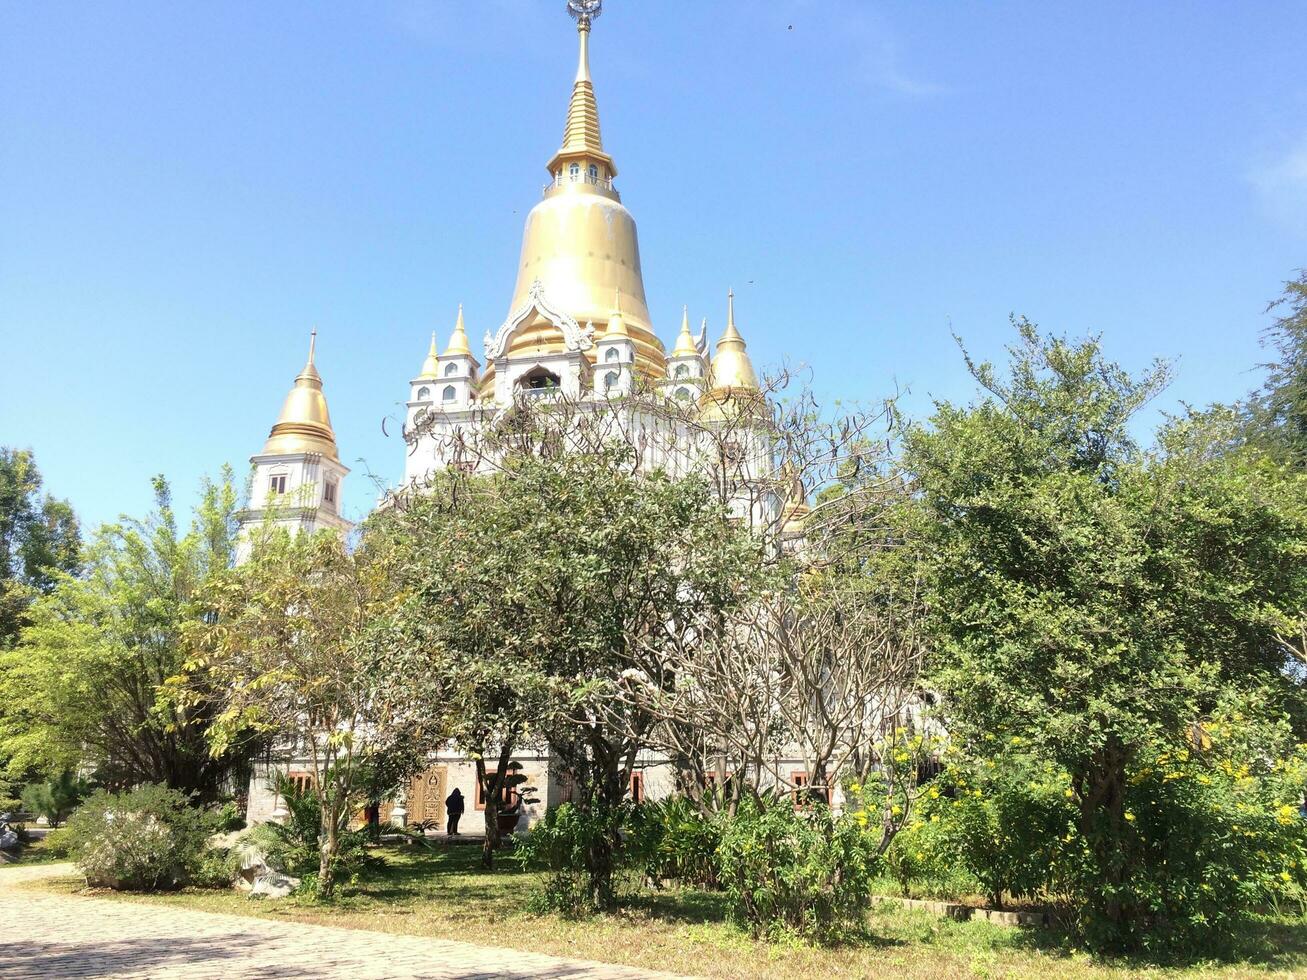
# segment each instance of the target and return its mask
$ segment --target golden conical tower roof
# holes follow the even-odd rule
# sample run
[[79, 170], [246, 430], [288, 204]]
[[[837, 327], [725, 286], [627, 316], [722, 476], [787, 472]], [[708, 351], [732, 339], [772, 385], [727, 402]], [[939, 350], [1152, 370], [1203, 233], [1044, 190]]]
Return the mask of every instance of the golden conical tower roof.
[[285, 400], [280, 416], [272, 428], [263, 450], [264, 455], [318, 453], [332, 459], [339, 459], [321, 377], [315, 366], [316, 329], [311, 334], [307, 363], [295, 380]]
[[670, 357], [698, 356], [699, 352], [690, 331], [688, 316], [688, 306], [683, 306], [683, 318], [674, 348], [671, 353]]
[[603, 150], [597, 104], [589, 68], [589, 49], [590, 23], [588, 17], [578, 20], [579, 54], [578, 68], [568, 109], [562, 145], [547, 166], [551, 174], [557, 171], [560, 165], [568, 161], [584, 159], [606, 164], [609, 177], [616, 177], [617, 171], [612, 159]]
[[437, 380], [439, 367], [438, 356], [438, 351], [435, 331], [432, 331], [429, 349], [418, 376], [418, 380]]
[[[530, 311], [536, 297], [543, 297], [549, 308], [572, 319], [581, 329], [592, 323], [597, 329], [610, 319], [614, 294], [619, 294], [623, 322], [635, 349], [634, 369], [650, 381], [664, 378], [666, 367], [664, 346], [655, 334], [647, 304], [635, 221], [611, 182], [616, 169], [603, 151], [588, 61], [590, 22], [601, 6], [596, 0], [578, 0], [569, 8], [578, 20], [580, 54], [562, 147], [548, 163], [552, 181], [526, 219], [509, 317], [523, 316], [507, 340], [503, 353], [510, 357], [557, 353], [566, 350], [563, 333], [550, 317]], [[495, 364], [491, 359], [481, 380], [482, 390], [494, 390]], [[593, 361], [593, 347], [586, 354]]]
[[448, 345], [443, 356], [457, 355], [462, 356], [472, 356], [464, 323], [463, 304], [459, 304], [456, 324]]
[[759, 386], [745, 343], [735, 324], [733, 296], [732, 290], [728, 294], [728, 320], [725, 332], [717, 343], [711, 367], [711, 382], [713, 389], [729, 390], [734, 389], [757, 390]]

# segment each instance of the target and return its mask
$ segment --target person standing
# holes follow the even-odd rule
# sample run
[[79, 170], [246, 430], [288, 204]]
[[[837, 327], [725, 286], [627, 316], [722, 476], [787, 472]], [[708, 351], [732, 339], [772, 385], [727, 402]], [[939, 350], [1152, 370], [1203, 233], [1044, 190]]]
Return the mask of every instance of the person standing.
[[457, 835], [459, 820], [465, 808], [464, 799], [459, 789], [455, 788], [445, 801], [447, 810], [447, 836]]

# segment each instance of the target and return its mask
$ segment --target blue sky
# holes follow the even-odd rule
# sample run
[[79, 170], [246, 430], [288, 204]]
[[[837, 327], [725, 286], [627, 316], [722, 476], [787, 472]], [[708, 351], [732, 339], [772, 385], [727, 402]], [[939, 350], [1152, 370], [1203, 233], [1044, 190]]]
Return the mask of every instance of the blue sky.
[[[724, 2], [708, 4], [610, 0], [594, 31], [592, 59], [606, 148], [617, 160], [624, 201], [638, 220], [648, 296], [659, 333], [671, 340], [683, 304], [721, 330], [728, 286], [736, 287], [738, 320], [757, 364], [807, 363], [825, 397], [871, 401], [903, 386], [907, 411], [923, 416], [933, 396], [965, 400], [972, 389], [949, 330], [980, 356], [1001, 356], [1011, 311], [1071, 335], [1100, 331], [1112, 357], [1140, 369], [1156, 354], [1178, 360], [1178, 379], [1155, 408], [1235, 398], [1255, 383], [1264, 307], [1307, 256], [1307, 4]], [[187, 500], [203, 474], [259, 450], [316, 325], [320, 363], [343, 458], [354, 470], [344, 496], [347, 514], [364, 515], [376, 496], [369, 472], [388, 483], [401, 475], [404, 449], [394, 422], [433, 328], [446, 336], [462, 301], [474, 339], [503, 320], [510, 301], [522, 225], [559, 142], [575, 60], [575, 36], [561, 0], [178, 4], [134, 2], [0, 4], [0, 443], [34, 448], [50, 487], [92, 523], [148, 507], [150, 474], [164, 471]]]

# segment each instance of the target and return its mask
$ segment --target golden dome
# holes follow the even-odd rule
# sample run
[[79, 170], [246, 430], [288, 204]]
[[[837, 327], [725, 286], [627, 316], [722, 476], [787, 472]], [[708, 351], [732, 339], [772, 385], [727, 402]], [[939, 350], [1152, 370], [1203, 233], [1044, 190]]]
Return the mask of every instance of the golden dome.
[[699, 352], [690, 331], [688, 316], [688, 306], [683, 306], [683, 316], [680, 331], [670, 357], [698, 356]]
[[728, 322], [724, 333], [717, 343], [711, 366], [711, 385], [713, 390], [743, 389], [757, 391], [759, 384], [747, 352], [746, 345], [735, 324], [733, 300], [733, 290], [728, 295]]
[[[563, 145], [549, 163], [551, 179], [543, 198], [526, 217], [517, 276], [508, 315], [531, 304], [533, 284], [538, 280], [550, 305], [571, 317], [583, 330], [588, 323], [598, 327], [608, 320], [616, 295], [625, 327], [635, 349], [635, 367], [652, 381], [665, 376], [665, 350], [654, 332], [644, 290], [636, 224], [611, 182], [616, 168], [603, 151], [588, 64], [589, 23], [583, 22], [580, 29], [580, 63], [569, 109]], [[516, 329], [503, 352], [509, 357], [565, 351], [562, 332], [544, 316], [534, 316]], [[483, 386], [493, 386], [494, 362], [485, 371]], [[593, 347], [586, 355], [594, 361]]]
[[438, 370], [439, 366], [436, 334], [433, 330], [428, 353], [425, 358], [418, 376], [418, 380], [434, 380], [438, 378]]
[[716, 345], [716, 352], [710, 365], [709, 388], [700, 399], [701, 418], [707, 421], [721, 421], [745, 411], [758, 411], [761, 407], [761, 396], [757, 379], [746, 349], [745, 342], [734, 324], [733, 291], [728, 293], [728, 320], [726, 329]]
[[280, 416], [272, 428], [263, 450], [263, 455], [275, 455], [305, 453], [318, 453], [332, 459], [338, 459], [337, 449], [321, 378], [314, 364], [316, 333], [315, 329], [311, 334], [310, 347], [307, 361], [286, 398]]
[[463, 307], [460, 303], [455, 327], [443, 356], [472, 356], [464, 324]]

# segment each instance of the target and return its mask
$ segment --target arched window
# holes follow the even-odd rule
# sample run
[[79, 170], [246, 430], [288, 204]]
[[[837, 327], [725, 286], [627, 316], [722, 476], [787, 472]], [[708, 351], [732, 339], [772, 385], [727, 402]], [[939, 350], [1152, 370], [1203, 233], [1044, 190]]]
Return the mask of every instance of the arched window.
[[588, 169], [588, 171], [591, 182], [597, 183], [599, 174], [597, 165], [591, 164]]
[[570, 179], [574, 182], [578, 180], [580, 172], [580, 168], [579, 164], [574, 162], [569, 167], [569, 173]]
[[610, 362], [618, 360], [620, 353], [616, 347], [612, 347], [607, 350], [604, 357], [605, 362]]
[[688, 400], [691, 396], [689, 389], [683, 387], [676, 389], [675, 397], [680, 400]]
[[456, 399], [456, 388], [452, 384], [444, 388], [442, 395], [442, 400], [448, 403]]
[[531, 390], [556, 389], [560, 387], [560, 380], [558, 376], [542, 367], [536, 367], [523, 376], [518, 383], [520, 387]]
[[676, 379], [687, 378], [689, 375], [689, 366], [686, 364], [679, 364], [675, 369], [674, 376]]
[[417, 394], [417, 400], [425, 400], [429, 399], [431, 393], [428, 387], [422, 386], [424, 387], [419, 388]]
[[445, 367], [444, 376], [449, 377], [455, 375], [458, 370], [458, 365], [455, 363], [450, 363]]
[[617, 386], [619, 380], [619, 376], [617, 372], [608, 372], [604, 378], [604, 383], [605, 391], [609, 391]]

